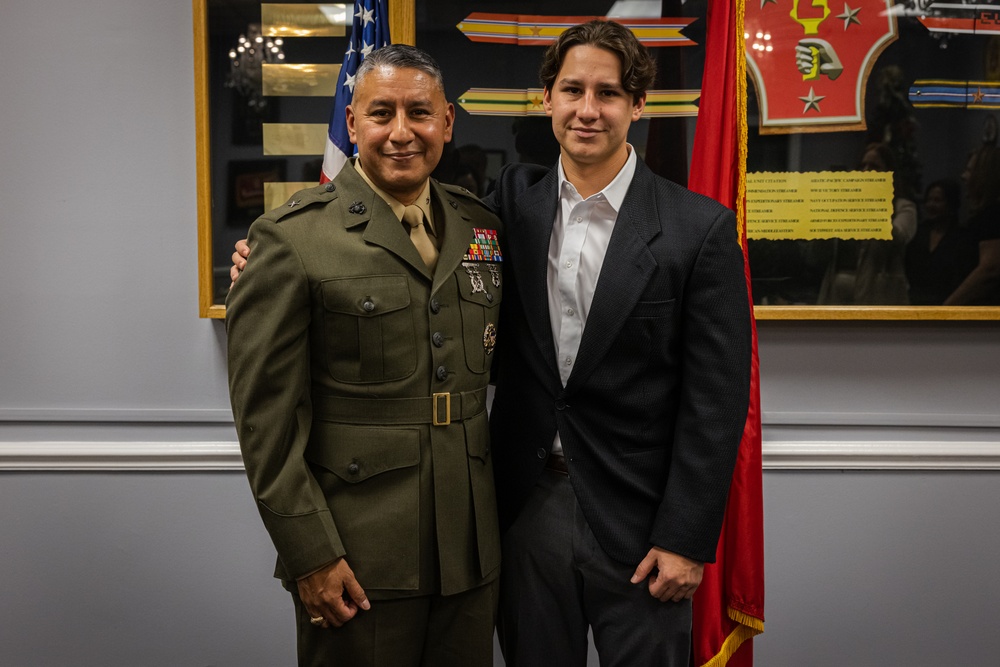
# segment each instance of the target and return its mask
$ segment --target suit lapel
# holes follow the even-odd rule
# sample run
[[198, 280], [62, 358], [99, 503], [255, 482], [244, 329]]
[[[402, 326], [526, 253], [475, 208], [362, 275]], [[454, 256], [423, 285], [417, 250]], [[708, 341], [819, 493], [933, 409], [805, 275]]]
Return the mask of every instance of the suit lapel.
[[554, 167], [544, 178], [517, 197], [514, 221], [506, 221], [505, 227], [509, 240], [509, 268], [515, 277], [522, 303], [524, 315], [535, 342], [558, 379], [558, 372], [548, 304], [547, 282], [548, 256], [551, 235], [558, 204], [558, 180], [557, 171]]
[[655, 194], [655, 178], [647, 166], [640, 160], [615, 224], [600, 274], [573, 370], [567, 382], [567, 391], [585, 381], [605, 356], [617, 337], [626, 319], [633, 310], [658, 264], [648, 246], [650, 240], [660, 233], [660, 222]]

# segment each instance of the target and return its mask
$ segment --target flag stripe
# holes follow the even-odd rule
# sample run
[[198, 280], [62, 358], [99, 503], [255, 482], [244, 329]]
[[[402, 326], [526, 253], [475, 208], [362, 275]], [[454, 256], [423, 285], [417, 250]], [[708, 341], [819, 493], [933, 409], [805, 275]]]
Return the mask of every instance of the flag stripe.
[[746, 120], [746, 65], [743, 38], [744, 0], [715, 0], [707, 5], [707, 38], [700, 113], [696, 129], [689, 187], [733, 208], [737, 215], [738, 238], [742, 246], [747, 297], [751, 305], [752, 352], [750, 374], [750, 400], [714, 564], [706, 565], [701, 585], [695, 593], [693, 612], [693, 642], [694, 664], [703, 667], [751, 667], [753, 659], [752, 637], [763, 631], [764, 603], [762, 465], [757, 334], [753, 314], [745, 219], [747, 125]]

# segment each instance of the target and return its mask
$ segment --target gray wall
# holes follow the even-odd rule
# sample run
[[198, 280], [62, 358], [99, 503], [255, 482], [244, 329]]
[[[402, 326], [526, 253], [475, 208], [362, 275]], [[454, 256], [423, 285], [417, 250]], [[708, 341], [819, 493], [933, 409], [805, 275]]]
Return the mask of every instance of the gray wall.
[[[270, 577], [272, 553], [240, 471], [227, 399], [222, 325], [197, 318], [195, 164], [191, 6], [187, 1], [55, 0], [48, 2], [3, 2], [0, 24], [0, 467], [0, 661], [3, 665], [291, 665], [293, 638], [288, 597]], [[1000, 586], [994, 563], [1000, 544], [996, 528], [1000, 499], [1000, 328], [991, 324], [796, 324], [770, 322], [760, 324], [766, 469], [767, 633], [756, 642], [759, 665], [994, 665], [1000, 642], [995, 630]]]

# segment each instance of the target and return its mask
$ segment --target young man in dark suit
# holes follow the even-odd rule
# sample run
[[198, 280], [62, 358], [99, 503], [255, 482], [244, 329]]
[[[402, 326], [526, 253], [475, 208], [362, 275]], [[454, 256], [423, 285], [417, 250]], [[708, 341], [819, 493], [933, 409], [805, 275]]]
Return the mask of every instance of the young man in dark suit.
[[689, 662], [692, 595], [700, 582], [705, 562], [713, 561], [749, 399], [750, 315], [734, 212], [651, 173], [625, 139], [630, 125], [640, 118], [656, 66], [631, 31], [614, 22], [595, 21], [568, 29], [546, 53], [541, 72], [545, 108], [562, 151], [555, 169], [513, 164], [502, 170], [487, 204], [505, 221], [507, 243], [504, 298], [491, 428], [503, 547], [499, 633], [508, 667], [586, 665], [588, 625], [603, 666], [687, 666]]

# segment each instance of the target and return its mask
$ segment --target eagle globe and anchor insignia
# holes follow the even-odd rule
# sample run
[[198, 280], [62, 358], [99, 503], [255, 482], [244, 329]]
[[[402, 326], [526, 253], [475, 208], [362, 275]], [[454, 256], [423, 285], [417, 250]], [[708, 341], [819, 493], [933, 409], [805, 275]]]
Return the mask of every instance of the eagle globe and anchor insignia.
[[497, 331], [495, 325], [491, 322], [486, 325], [483, 336], [483, 343], [486, 354], [491, 355], [496, 343]]

